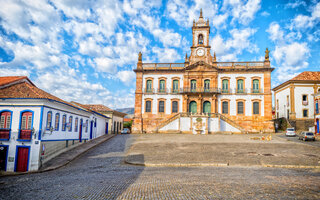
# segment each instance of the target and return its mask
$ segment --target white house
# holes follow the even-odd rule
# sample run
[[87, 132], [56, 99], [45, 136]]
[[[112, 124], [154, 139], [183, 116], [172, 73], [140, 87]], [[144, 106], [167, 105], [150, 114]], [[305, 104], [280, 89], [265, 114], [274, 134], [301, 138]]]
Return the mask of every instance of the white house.
[[0, 77], [0, 114], [1, 118], [0, 129], [0, 169], [7, 171], [15, 171], [20, 172], [38, 170], [41, 165], [64, 151], [96, 137], [98, 137], [106, 133], [106, 125], [108, 118], [100, 113], [80, 108], [68, 102], [62, 100], [38, 88], [26, 77], [21, 77]]
[[281, 84], [273, 89], [274, 93], [276, 118], [280, 118], [284, 117], [288, 119], [297, 120], [309, 120], [314, 119], [314, 98], [313, 94], [314, 94], [320, 91], [320, 72], [315, 72], [305, 71], [293, 78]]

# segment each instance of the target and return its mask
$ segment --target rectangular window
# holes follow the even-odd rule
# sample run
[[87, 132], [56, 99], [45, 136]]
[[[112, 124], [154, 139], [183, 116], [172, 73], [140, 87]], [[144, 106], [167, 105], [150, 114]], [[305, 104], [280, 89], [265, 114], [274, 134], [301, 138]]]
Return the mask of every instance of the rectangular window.
[[77, 132], [78, 130], [78, 118], [75, 118], [75, 127], [74, 131]]
[[2, 112], [1, 115], [1, 119], [0, 128], [10, 129], [11, 127], [10, 128], [11, 118], [11, 112]]
[[164, 101], [159, 101], [159, 113], [163, 113], [164, 111]]
[[289, 106], [289, 95], [287, 95], [287, 106]]
[[196, 80], [191, 80], [191, 91], [196, 91]]
[[69, 122], [68, 126], [69, 124], [68, 129], [70, 133], [72, 130], [72, 116], [70, 116], [69, 118]]
[[147, 88], [146, 92], [152, 92], [152, 80], [147, 80]]
[[259, 80], [258, 79], [254, 79], [253, 82], [253, 89], [252, 87], [253, 91], [251, 92], [255, 93], [259, 93], [260, 92], [259, 89]]
[[177, 113], [178, 111], [178, 102], [177, 101], [173, 101], [172, 104], [172, 113]]
[[62, 131], [65, 131], [66, 129], [66, 115], [63, 115], [62, 124]]
[[259, 102], [253, 102], [253, 114], [259, 114]]
[[146, 101], [145, 113], [146, 112], [151, 112], [151, 101]]
[[308, 109], [303, 109], [303, 117], [308, 117]]
[[228, 114], [228, 103], [229, 102], [225, 101], [223, 102], [222, 103], [222, 113], [224, 114]]
[[88, 132], [88, 120], [86, 120], [86, 127], [85, 132]]
[[178, 91], [179, 85], [179, 81], [177, 80], [173, 80], [173, 93], [177, 93]]
[[244, 81], [241, 79], [237, 81], [237, 93], [243, 93], [244, 92], [243, 83]]
[[238, 102], [237, 104], [237, 108], [238, 114], [243, 114], [244, 112], [244, 106], [243, 102]]
[[47, 114], [47, 124], [46, 129], [49, 130], [50, 130], [52, 122], [52, 113], [50, 110]]
[[159, 88], [159, 92], [165, 92], [165, 80], [160, 80]]
[[222, 93], [228, 93], [229, 92], [228, 88], [229, 82], [229, 80], [225, 79], [222, 81]]
[[302, 95], [302, 104], [306, 106], [307, 104], [308, 106], [308, 95]]
[[59, 130], [59, 126], [60, 114], [58, 113], [56, 113], [55, 118], [55, 130], [58, 131]]

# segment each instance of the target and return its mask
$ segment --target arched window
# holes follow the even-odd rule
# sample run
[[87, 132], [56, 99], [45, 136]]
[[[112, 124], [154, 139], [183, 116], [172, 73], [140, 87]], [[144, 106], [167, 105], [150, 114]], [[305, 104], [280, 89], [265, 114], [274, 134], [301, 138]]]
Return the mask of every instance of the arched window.
[[1, 116], [0, 127], [2, 129], [11, 129], [11, 112], [7, 111], [3, 111], [5, 112], [1, 112]]
[[244, 91], [244, 85], [243, 87], [244, 83], [243, 85], [244, 81], [242, 79], [238, 79], [240, 80], [237, 80], [237, 93], [243, 93]]
[[159, 92], [163, 93], [164, 91], [165, 93], [165, 80], [160, 80], [159, 85]]
[[50, 110], [47, 114], [47, 122], [46, 129], [49, 130], [50, 130], [52, 123], [52, 113]]
[[196, 80], [191, 80], [191, 91], [196, 91]]
[[205, 101], [203, 104], [203, 113], [211, 113], [211, 103], [209, 101]]
[[11, 125], [11, 121], [12, 117], [11, 116], [11, 112], [9, 111], [4, 111], [0, 113], [1, 118], [0, 119], [1, 119], [0, 124], [0, 140], [8, 140], [10, 139]]
[[228, 113], [229, 109], [229, 104], [228, 103], [230, 102], [226, 101], [223, 101], [222, 104], [222, 113], [224, 114], [228, 114], [229, 112]]
[[222, 93], [228, 93], [229, 91], [229, 80], [228, 79], [224, 79], [222, 82]]
[[179, 81], [177, 80], [173, 80], [173, 85], [172, 90], [173, 88], [173, 93], [177, 93], [179, 89]]
[[73, 117], [71, 116], [69, 116], [69, 125], [68, 123], [69, 126], [68, 128], [70, 133], [72, 130], [72, 121]]
[[78, 130], [78, 118], [76, 116], [75, 121], [75, 126], [74, 131], [77, 132]]
[[66, 129], [66, 115], [63, 115], [62, 122], [62, 131], [65, 131]]
[[27, 112], [22, 112], [21, 118], [20, 133], [18, 138], [22, 140], [31, 140], [32, 128], [33, 117], [33, 113], [29, 111], [25, 111]]
[[210, 90], [210, 80], [206, 79], [204, 82], [204, 91], [207, 92]]
[[145, 112], [151, 112], [151, 101], [146, 101]]
[[258, 79], [254, 79], [252, 83], [253, 83], [252, 92], [255, 93], [259, 93], [259, 80]]
[[177, 113], [178, 111], [178, 101], [172, 101], [172, 113]]
[[192, 113], [197, 113], [197, 103], [195, 101], [191, 101], [189, 105], [189, 112]]
[[59, 130], [59, 126], [60, 114], [58, 113], [56, 113], [55, 118], [55, 131], [58, 131]]
[[164, 101], [159, 101], [159, 109], [158, 107], [159, 113], [164, 113]]
[[198, 44], [203, 44], [203, 35], [201, 34], [199, 34], [198, 39]]
[[259, 106], [259, 102], [253, 102], [253, 114], [260, 114], [259, 109], [260, 111]]
[[244, 103], [242, 101], [238, 101], [240, 102], [237, 102], [237, 114], [244, 114]]
[[147, 80], [147, 85], [146, 92], [152, 92], [152, 80]]

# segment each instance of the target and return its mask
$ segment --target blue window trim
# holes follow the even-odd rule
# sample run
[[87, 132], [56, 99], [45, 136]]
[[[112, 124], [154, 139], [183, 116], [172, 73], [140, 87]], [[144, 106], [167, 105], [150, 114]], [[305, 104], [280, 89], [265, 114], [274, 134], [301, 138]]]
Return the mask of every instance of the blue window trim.
[[17, 166], [18, 156], [17, 158], [18, 154], [18, 148], [20, 147], [27, 148], [29, 149], [28, 154], [27, 170], [28, 172], [29, 170], [29, 166], [30, 156], [31, 146], [17, 145], [16, 148], [15, 159], [14, 170], [16, 173]]
[[[73, 131], [77, 132], [78, 130], [79, 121], [78, 123], [78, 117], [76, 117], [75, 120], [75, 130]], [[77, 122], [77, 123], [76, 124], [76, 122]]]
[[58, 123], [57, 128], [56, 126], [54, 130], [57, 131], [59, 130], [60, 120], [60, 113], [56, 113], [55, 116], [55, 125], [56, 123], [56, 116], [58, 115], [59, 116], [58, 119]]
[[[66, 115], [65, 113], [62, 117], [62, 131], [66, 131], [66, 126], [67, 120]], [[65, 116], [65, 123], [63, 123], [63, 120]]]
[[69, 116], [69, 122], [70, 124], [70, 120], [71, 118], [71, 123], [69, 128], [69, 132], [72, 132], [72, 127], [73, 117], [71, 116]]
[[2, 110], [0, 111], [0, 115], [1, 117], [1, 113], [4, 112], [10, 112], [11, 114], [10, 124], [9, 137], [8, 139], [0, 139], [0, 141], [9, 141], [11, 137], [11, 133], [12, 127], [11, 129], [12, 125], [13, 111], [5, 109], [6, 110]]
[[[46, 123], [47, 121], [46, 126], [46, 130], [50, 130], [50, 129], [52, 125], [52, 111], [48, 111], [47, 114], [47, 119]], [[51, 114], [51, 121], [49, 127], [48, 126], [48, 116], [50, 112]]]
[[319, 105], [317, 101], [315, 105], [316, 109], [316, 114], [320, 113], [319, 112]]
[[43, 114], [44, 106], [41, 106], [40, 118], [39, 129], [38, 135], [38, 139], [41, 140], [42, 128]]
[[7, 151], [5, 161], [5, 171], [7, 171], [8, 158], [9, 146], [10, 145], [2, 145], [1, 143], [0, 147], [7, 147]]
[[[20, 138], [21, 127], [22, 121], [22, 114], [26, 112], [31, 112], [32, 114], [32, 119], [31, 128], [30, 130], [34, 129], [33, 128], [34, 115], [34, 111], [30, 110], [26, 109], [28, 110], [24, 110], [20, 111], [20, 116], [19, 125], [18, 138]], [[32, 131], [31, 134], [30, 140], [17, 139], [17, 141], [31, 141], [32, 139]]]

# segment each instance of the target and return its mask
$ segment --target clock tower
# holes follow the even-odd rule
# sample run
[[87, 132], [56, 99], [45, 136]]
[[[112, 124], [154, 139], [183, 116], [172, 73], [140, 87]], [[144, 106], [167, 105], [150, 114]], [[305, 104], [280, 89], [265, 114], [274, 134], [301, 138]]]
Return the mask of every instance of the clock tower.
[[191, 54], [189, 60], [190, 64], [192, 64], [199, 61], [203, 61], [207, 63], [212, 63], [212, 57], [210, 51], [211, 48], [209, 44], [209, 35], [210, 31], [209, 20], [205, 21], [202, 15], [202, 8], [200, 11], [200, 16], [197, 22], [193, 21], [193, 25], [192, 29], [193, 39], [191, 49]]

